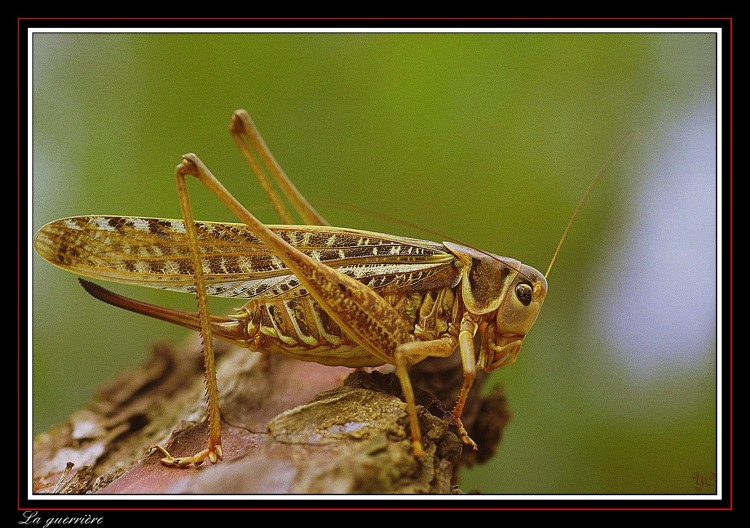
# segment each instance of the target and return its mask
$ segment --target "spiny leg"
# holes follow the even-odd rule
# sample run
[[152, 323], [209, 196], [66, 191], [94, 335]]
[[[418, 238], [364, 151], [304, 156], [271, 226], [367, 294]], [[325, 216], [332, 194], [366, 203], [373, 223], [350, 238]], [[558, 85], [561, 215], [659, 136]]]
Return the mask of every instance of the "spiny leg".
[[449, 335], [440, 339], [425, 341], [413, 341], [397, 346], [394, 355], [397, 376], [400, 382], [407, 408], [410, 425], [413, 448], [415, 456], [420, 457], [424, 456], [424, 451], [421, 441], [421, 433], [417, 416], [415, 399], [407, 368], [410, 363], [410, 359], [429, 357], [449, 357], [455, 349], [457, 342], [455, 336]]
[[[209, 431], [208, 448], [190, 457], [174, 457], [164, 447], [157, 445], [151, 447], [161, 450], [165, 457], [161, 460], [165, 465], [182, 466], [201, 463], [206, 457], [214, 463], [222, 456], [221, 439], [220, 411], [212, 333], [210, 325], [200, 253], [190, 200], [185, 181], [186, 170], [184, 164], [180, 164], [176, 171], [178, 192], [194, 271], [203, 349]], [[317, 225], [328, 225], [324, 218], [311, 206], [289, 179], [274, 157], [246, 111], [238, 110], [233, 115], [230, 130], [242, 154], [283, 222], [287, 224], [293, 223], [293, 217], [267, 177], [265, 172], [253, 154], [253, 149], [258, 154], [276, 182], [304, 222]]]
[[[468, 434], [460, 418], [467, 398], [476, 376], [476, 362], [474, 344], [474, 336], [478, 328], [477, 324], [468, 312], [463, 315], [457, 339], [451, 335], [439, 340], [407, 343], [398, 348], [396, 358], [397, 373], [402, 384], [402, 388], [406, 392], [405, 382], [408, 383], [408, 376], [406, 372], [406, 365], [409, 357], [447, 357], [451, 355], [458, 344], [460, 350], [464, 375], [462, 385], [452, 416], [462, 441], [476, 451], [477, 445]], [[416, 420], [416, 411], [409, 408], [410, 420]]]
[[462, 319], [459, 335], [459, 347], [461, 355], [464, 376], [462, 386], [455, 406], [452, 414], [454, 422], [459, 431], [462, 441], [471, 446], [473, 450], [477, 450], [477, 445], [469, 436], [461, 420], [461, 417], [467, 398], [476, 376], [476, 362], [474, 342], [474, 337], [478, 328], [477, 324], [467, 312]]
[[[238, 109], [232, 115], [229, 130], [242, 155], [261, 186], [279, 217], [284, 224], [291, 224], [295, 223], [292, 215], [283, 199], [279, 195], [256, 156], [259, 156], [263, 163], [269, 170], [274, 180], [304, 223], [315, 225], [329, 225], [325, 219], [313, 208], [287, 176], [275, 158], [260, 134], [247, 111], [243, 109]], [[265, 373], [270, 370], [269, 353], [263, 351], [260, 364], [261, 368]]]
[[294, 224], [292, 216], [287, 207], [269, 180], [252, 151], [256, 152], [269, 171], [274, 180], [291, 204], [304, 223], [310, 225], [329, 225], [326, 221], [302, 195], [283, 170], [273, 155], [260, 134], [248, 113], [241, 109], [233, 113], [230, 128], [230, 132], [243, 156], [284, 224]]
[[194, 272], [196, 293], [199, 315], [201, 335], [203, 344], [204, 370], [207, 405], [207, 416], [209, 428], [208, 444], [207, 448], [191, 456], [185, 457], [173, 457], [164, 447], [157, 445], [151, 446], [160, 450], [165, 456], [160, 460], [165, 465], [182, 467], [194, 464], [199, 464], [207, 458], [213, 463], [222, 457], [220, 411], [215, 360], [213, 345], [213, 338], [208, 310], [205, 281], [199, 244], [188, 191], [186, 186], [185, 173], [181, 169], [182, 165], [178, 165], [176, 169], [177, 188]]
[[[269, 229], [253, 215], [221, 184], [196, 155], [187, 153], [178, 167], [179, 174], [195, 176], [250, 228], [255, 235], [282, 261], [329, 316], [341, 327], [344, 332], [374, 356], [388, 363], [393, 363], [398, 346], [409, 345], [415, 340], [412, 334], [413, 327], [388, 303], [376, 292], [355, 279], [335, 269], [320, 263], [300, 251]], [[402, 360], [400, 377], [406, 398], [411, 398], [410, 419], [415, 424], [416, 412], [405, 366]], [[450, 349], [444, 344], [439, 354], [430, 352], [426, 355], [449, 355], [455, 347], [455, 338]], [[415, 454], [423, 453], [416, 427]], [[408, 346], [404, 350], [408, 353]]]

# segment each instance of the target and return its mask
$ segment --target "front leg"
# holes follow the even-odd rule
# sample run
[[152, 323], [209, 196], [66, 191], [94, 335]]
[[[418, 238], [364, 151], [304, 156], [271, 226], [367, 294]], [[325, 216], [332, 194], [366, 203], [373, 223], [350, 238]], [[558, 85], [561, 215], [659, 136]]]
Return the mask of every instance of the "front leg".
[[476, 376], [476, 360], [474, 342], [474, 337], [479, 326], [470, 313], [466, 312], [463, 317], [461, 323], [458, 343], [460, 350], [464, 376], [462, 386], [455, 406], [452, 414], [454, 422], [458, 429], [463, 442], [470, 446], [476, 451], [478, 448], [476, 444], [469, 436], [461, 420], [461, 416], [470, 391]]

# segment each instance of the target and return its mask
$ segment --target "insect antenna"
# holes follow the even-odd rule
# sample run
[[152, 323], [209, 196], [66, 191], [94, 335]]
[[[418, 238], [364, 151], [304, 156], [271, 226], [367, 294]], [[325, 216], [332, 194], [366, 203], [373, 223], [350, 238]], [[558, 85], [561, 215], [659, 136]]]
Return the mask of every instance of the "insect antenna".
[[635, 137], [636, 133], [631, 131], [623, 140], [601, 167], [595, 176], [591, 181], [583, 195], [579, 201], [565, 228], [544, 276], [547, 279], [572, 225], [580, 210], [586, 201], [591, 191], [611, 165], [629, 145]]
[[434, 235], [444, 241], [448, 241], [468, 247], [469, 247], [498, 261], [512, 269], [522, 276], [532, 280], [518, 268], [509, 262], [485, 250], [475, 247], [456, 238], [436, 230], [383, 213], [348, 203], [331, 200], [325, 200], [324, 203], [370, 216], [383, 219]]
[[459, 244], [466, 245], [461, 241], [451, 236], [441, 232], [416, 223], [410, 222], [397, 217], [363, 207], [348, 203], [331, 200], [323, 200], [321, 203], [335, 207], [352, 211], [368, 216], [385, 220], [421, 231], [427, 233], [434, 235], [442, 240], [445, 240]]

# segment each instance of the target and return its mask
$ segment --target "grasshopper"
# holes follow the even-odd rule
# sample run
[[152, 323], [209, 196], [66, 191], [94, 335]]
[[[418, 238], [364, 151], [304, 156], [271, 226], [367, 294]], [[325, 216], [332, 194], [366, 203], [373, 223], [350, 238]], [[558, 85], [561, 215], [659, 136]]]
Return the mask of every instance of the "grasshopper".
[[[126, 298], [82, 279], [81, 283], [90, 294], [110, 304], [196, 330], [202, 334], [209, 432], [206, 448], [190, 456], [174, 456], [160, 445], [151, 446], [163, 452], [162, 464], [181, 467], [222, 459], [220, 410], [213, 346], [214, 337], [263, 353], [277, 353], [326, 365], [352, 367], [394, 365], [406, 401], [413, 451], [418, 458], [424, 455], [415, 402], [407, 367], [429, 357], [447, 357], [459, 349], [463, 367], [463, 382], [452, 416], [463, 442], [476, 449], [460, 419], [478, 367], [488, 372], [515, 362], [524, 339], [537, 318], [548, 291], [547, 276], [576, 214], [615, 153], [592, 181], [571, 218], [545, 274], [522, 262], [451, 242], [439, 243], [367, 231], [333, 227], [309, 204], [280, 167], [246, 110], [233, 112], [230, 133], [284, 225], [264, 225], [227, 190], [195, 154], [185, 154], [175, 170], [182, 220], [105, 216], [82, 216], [60, 219], [43, 226], [36, 235], [33, 246], [42, 257], [58, 267], [87, 277], [196, 294], [198, 313], [157, 306]], [[194, 176], [223, 202], [243, 223], [195, 222], [186, 180]], [[235, 313], [225, 317], [208, 314], [207, 295], [244, 298], [247, 302]], [[273, 185], [279, 188], [305, 225], [293, 225], [293, 215]]]

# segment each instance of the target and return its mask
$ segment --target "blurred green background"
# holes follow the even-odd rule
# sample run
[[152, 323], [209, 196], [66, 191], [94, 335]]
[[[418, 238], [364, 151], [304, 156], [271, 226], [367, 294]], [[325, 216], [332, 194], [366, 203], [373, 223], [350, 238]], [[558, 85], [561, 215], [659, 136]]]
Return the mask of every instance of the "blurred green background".
[[[494, 372], [490, 382], [504, 385], [514, 415], [494, 461], [462, 472], [463, 490], [506, 494], [651, 493], [716, 493], [715, 484], [701, 486], [694, 476], [716, 473], [716, 304], [715, 35], [702, 34], [57, 34], [33, 36], [33, 230], [59, 217], [88, 214], [180, 217], [172, 170], [184, 152], [195, 152], [249, 208], [270, 224], [277, 221], [226, 132], [232, 110], [247, 108], [279, 161], [305, 195], [335, 225], [434, 239], [433, 235], [331, 204], [338, 201], [377, 211], [442, 232], [484, 250], [519, 259], [544, 271], [570, 214], [593, 175], [627, 134], [636, 130], [638, 138], [608, 172], [582, 212], [552, 272], [547, 302], [515, 365]], [[97, 386], [143, 361], [156, 340], [182, 341], [190, 334], [183, 329], [109, 307], [89, 297], [72, 276], [33, 256], [33, 427], [37, 434], [88, 402]], [[182, 309], [194, 309], [191, 296], [116, 286], [125, 295]], [[236, 221], [218, 201], [194, 184], [193, 199], [198, 219]], [[211, 310], [221, 314], [239, 303], [215, 301]]]

